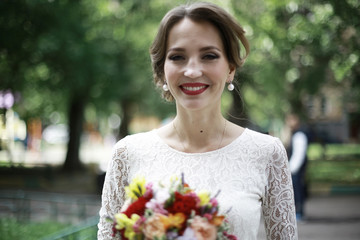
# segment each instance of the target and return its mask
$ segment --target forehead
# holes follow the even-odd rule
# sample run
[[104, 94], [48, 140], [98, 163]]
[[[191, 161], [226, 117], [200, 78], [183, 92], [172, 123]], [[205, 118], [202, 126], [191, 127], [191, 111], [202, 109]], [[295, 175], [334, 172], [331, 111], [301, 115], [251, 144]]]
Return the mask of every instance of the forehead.
[[221, 38], [220, 33], [216, 27], [212, 24], [206, 21], [194, 21], [188, 18], [184, 18], [172, 27], [169, 32], [167, 44], [167, 49], [174, 47], [188, 47], [197, 45], [210, 46], [215, 46], [222, 50], [223, 50], [223, 43]]

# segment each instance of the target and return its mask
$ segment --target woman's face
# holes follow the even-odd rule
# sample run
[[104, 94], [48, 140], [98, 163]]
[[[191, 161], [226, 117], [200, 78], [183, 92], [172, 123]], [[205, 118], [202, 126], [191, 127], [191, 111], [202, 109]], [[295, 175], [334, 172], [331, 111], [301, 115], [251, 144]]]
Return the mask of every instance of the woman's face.
[[164, 66], [165, 79], [171, 93], [175, 99], [178, 107], [182, 107], [186, 109], [196, 110], [208, 108], [220, 107], [221, 97], [225, 83], [230, 81], [234, 78], [235, 69], [231, 68], [226, 56], [222, 41], [218, 31], [213, 25], [207, 22], [195, 22], [187, 18], [185, 18], [173, 26], [169, 33], [167, 45], [166, 59]]

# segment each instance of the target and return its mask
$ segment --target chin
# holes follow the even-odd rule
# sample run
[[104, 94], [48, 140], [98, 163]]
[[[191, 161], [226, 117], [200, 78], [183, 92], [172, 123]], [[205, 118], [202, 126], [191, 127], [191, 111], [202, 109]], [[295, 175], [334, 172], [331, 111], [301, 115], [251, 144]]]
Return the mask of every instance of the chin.
[[202, 101], [182, 101], [180, 104], [182, 108], [188, 110], [193, 111], [197, 111], [209, 108], [211, 107], [208, 103], [208, 101], [200, 100]]

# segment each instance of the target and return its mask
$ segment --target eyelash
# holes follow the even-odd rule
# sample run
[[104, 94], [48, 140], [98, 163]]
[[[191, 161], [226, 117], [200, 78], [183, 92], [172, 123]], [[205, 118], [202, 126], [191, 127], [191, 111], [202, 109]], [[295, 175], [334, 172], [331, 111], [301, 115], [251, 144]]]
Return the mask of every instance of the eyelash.
[[181, 60], [185, 57], [183, 57], [180, 55], [171, 55], [170, 57], [169, 55], [169, 60], [176, 61]]
[[[202, 58], [202, 59], [207, 60], [212, 60], [217, 59], [220, 57], [216, 54], [210, 53], [212, 54], [205, 54]], [[172, 55], [168, 57], [170, 59], [168, 60], [177, 61], [182, 60], [186, 57], [184, 57], [180, 55]]]
[[203, 56], [203, 59], [214, 60], [214, 59], [218, 59], [220, 57], [216, 54], [207, 54]]

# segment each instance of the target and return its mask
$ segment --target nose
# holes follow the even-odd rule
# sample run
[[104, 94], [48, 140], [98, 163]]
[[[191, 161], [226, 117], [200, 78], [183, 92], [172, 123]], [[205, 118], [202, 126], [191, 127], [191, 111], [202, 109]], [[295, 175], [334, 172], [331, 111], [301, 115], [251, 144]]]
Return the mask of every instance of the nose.
[[184, 74], [186, 77], [193, 78], [197, 78], [202, 76], [202, 73], [201, 64], [197, 63], [196, 60], [189, 60], [189, 61], [185, 68]]

